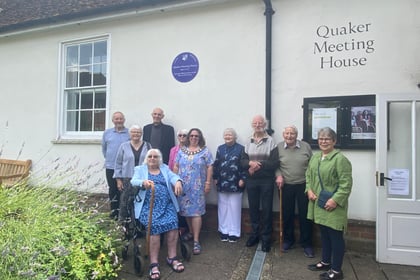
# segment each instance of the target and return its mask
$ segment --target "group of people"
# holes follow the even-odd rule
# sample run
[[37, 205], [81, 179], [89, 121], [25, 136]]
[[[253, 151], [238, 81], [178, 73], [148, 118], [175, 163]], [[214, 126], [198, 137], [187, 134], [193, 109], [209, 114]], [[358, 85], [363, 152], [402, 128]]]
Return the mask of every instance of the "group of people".
[[[140, 187], [139, 199], [135, 206], [135, 216], [146, 228], [151, 227], [149, 279], [160, 279], [158, 256], [161, 234], [166, 233], [168, 248], [167, 264], [176, 272], [183, 272], [184, 266], [176, 255], [179, 222], [184, 222], [188, 230], [180, 237], [185, 241], [193, 241], [193, 254], [201, 254], [200, 233], [206, 208], [205, 195], [209, 193], [213, 184], [217, 187], [218, 199], [218, 229], [221, 241], [236, 242], [241, 236], [242, 193], [247, 189], [250, 220], [252, 231], [246, 243], [247, 247], [255, 246], [261, 240], [261, 250], [268, 253], [271, 249], [274, 186], [281, 192], [281, 200], [284, 240], [282, 249], [285, 253], [295, 245], [294, 229], [295, 207], [297, 201], [300, 230], [300, 242], [306, 257], [314, 258], [312, 243], [312, 221], [320, 225], [322, 248], [322, 260], [307, 267], [312, 271], [327, 271], [320, 275], [320, 279], [343, 279], [341, 268], [344, 254], [343, 233], [346, 229], [348, 200], [352, 185], [351, 164], [342, 153], [334, 148], [337, 137], [332, 129], [324, 128], [319, 131], [318, 142], [321, 151], [313, 155], [309, 144], [297, 139], [298, 133], [296, 126], [287, 126], [283, 132], [283, 141], [277, 144], [266, 131], [266, 119], [260, 115], [253, 117], [251, 125], [253, 132], [244, 145], [237, 143], [237, 135], [234, 129], [228, 128], [223, 131], [224, 144], [218, 146], [215, 158], [207, 147], [202, 131], [197, 128], [179, 130], [177, 135], [178, 145], [174, 143], [175, 136], [173, 127], [162, 123], [164, 115], [162, 108], [155, 108], [152, 113], [153, 123], [143, 127], [134, 124], [129, 130], [124, 127], [124, 115], [120, 112], [113, 113], [114, 127], [104, 131], [102, 147], [105, 158], [105, 164], [111, 204], [111, 216], [123, 219], [126, 214], [124, 200], [133, 185]], [[318, 198], [322, 188], [332, 193], [324, 207], [318, 206]], [[152, 188], [155, 193], [152, 223], [148, 225]]]

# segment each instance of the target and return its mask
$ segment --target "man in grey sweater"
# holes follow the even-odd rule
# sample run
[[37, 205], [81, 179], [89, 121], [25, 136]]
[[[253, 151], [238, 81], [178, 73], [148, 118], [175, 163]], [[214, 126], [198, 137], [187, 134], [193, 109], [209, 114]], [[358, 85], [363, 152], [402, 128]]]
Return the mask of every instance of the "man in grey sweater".
[[277, 146], [279, 154], [280, 165], [276, 172], [276, 184], [282, 192], [282, 203], [281, 201], [283, 220], [283, 237], [284, 239], [282, 251], [285, 252], [292, 248], [295, 242], [294, 231], [295, 209], [295, 205], [297, 202], [300, 231], [300, 244], [303, 248], [305, 257], [313, 258], [314, 254], [312, 246], [312, 222], [307, 219], [308, 199], [305, 193], [305, 174], [309, 160], [312, 155], [312, 151], [310, 145], [304, 141], [297, 140], [298, 131], [295, 126], [291, 125], [284, 128], [283, 133], [284, 141], [280, 142]]

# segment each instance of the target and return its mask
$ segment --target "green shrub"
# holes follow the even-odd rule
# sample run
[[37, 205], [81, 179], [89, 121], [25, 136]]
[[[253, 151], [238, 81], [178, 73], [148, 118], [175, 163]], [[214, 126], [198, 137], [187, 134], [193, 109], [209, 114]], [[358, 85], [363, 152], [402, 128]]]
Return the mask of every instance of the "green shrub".
[[86, 203], [87, 197], [82, 194], [66, 189], [56, 189], [45, 187], [15, 186], [11, 188], [0, 187], [0, 280], [29, 279], [55, 280], [62, 279], [115, 279], [121, 267], [116, 252], [121, 247], [120, 235], [115, 222], [111, 221], [105, 214], [99, 211], [97, 206]]

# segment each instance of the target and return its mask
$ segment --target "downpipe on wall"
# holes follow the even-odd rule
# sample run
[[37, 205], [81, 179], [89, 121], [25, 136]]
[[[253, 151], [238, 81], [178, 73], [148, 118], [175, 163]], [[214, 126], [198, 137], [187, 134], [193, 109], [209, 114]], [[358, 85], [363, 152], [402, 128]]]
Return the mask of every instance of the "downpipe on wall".
[[266, 68], [265, 91], [265, 115], [267, 122], [267, 133], [271, 136], [274, 132], [271, 126], [271, 106], [272, 102], [271, 97], [272, 72], [272, 16], [275, 12], [272, 7], [271, 0], [262, 0], [265, 4], [265, 10], [264, 14], [266, 18]]

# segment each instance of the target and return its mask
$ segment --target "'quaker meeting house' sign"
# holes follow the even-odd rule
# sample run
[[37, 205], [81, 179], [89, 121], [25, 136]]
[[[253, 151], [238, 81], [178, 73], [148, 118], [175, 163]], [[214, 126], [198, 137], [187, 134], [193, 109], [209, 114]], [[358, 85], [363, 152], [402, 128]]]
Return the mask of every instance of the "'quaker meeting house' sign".
[[314, 43], [313, 51], [314, 55], [320, 55], [320, 69], [339, 68], [365, 66], [368, 62], [368, 55], [372, 54], [375, 51], [373, 39], [366, 39], [366, 35], [372, 30], [372, 23], [356, 23], [349, 22], [341, 26], [335, 26], [321, 25], [316, 28], [316, 35], [317, 39]]
[[176, 56], [172, 64], [172, 73], [175, 79], [180, 82], [184, 83], [189, 82], [194, 79], [198, 72], [199, 68], [199, 63], [197, 57], [193, 54], [189, 52], [185, 52]]

